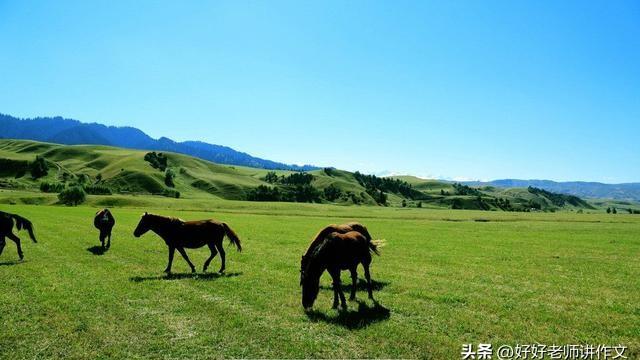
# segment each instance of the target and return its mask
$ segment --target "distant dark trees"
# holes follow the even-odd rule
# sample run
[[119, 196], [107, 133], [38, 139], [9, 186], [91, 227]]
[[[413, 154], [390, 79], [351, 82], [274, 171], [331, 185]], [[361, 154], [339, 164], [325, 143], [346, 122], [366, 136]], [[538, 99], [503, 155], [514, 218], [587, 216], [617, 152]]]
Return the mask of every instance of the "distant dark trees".
[[342, 192], [338, 187], [333, 184], [330, 184], [329, 186], [324, 189], [324, 198], [332, 202], [338, 199], [342, 196]]
[[265, 181], [269, 183], [273, 184], [278, 182], [278, 175], [273, 171], [269, 171], [264, 178]]
[[533, 187], [529, 185], [528, 191], [533, 194], [542, 196], [546, 198], [554, 205], [561, 207], [567, 204], [575, 206], [579, 206], [588, 208], [593, 209], [593, 207], [585, 201], [580, 198], [576, 196], [556, 193], [551, 192], [546, 190]]
[[33, 178], [36, 179], [40, 178], [47, 175], [48, 174], [48, 170], [49, 168], [44, 158], [40, 156], [36, 156], [35, 160], [30, 164], [30, 172]]
[[412, 200], [424, 199], [425, 195], [419, 191], [414, 189], [410, 184], [403, 180], [383, 177], [378, 177], [374, 175], [364, 175], [357, 171], [354, 174], [355, 179], [365, 188], [367, 193], [380, 205], [387, 205], [387, 193], [393, 193]]
[[165, 173], [165, 177], [164, 179], [165, 185], [172, 188], [175, 187], [175, 183], [174, 180], [176, 175], [174, 171], [171, 169], [166, 169]]
[[403, 208], [407, 206], [407, 203], [405, 199], [403, 199], [401, 203], [401, 205]]
[[453, 185], [455, 192], [456, 195], [466, 195], [477, 196], [481, 196], [482, 194], [479, 190], [459, 183], [454, 183]]
[[149, 162], [152, 167], [161, 171], [165, 171], [167, 167], [167, 157], [162, 152], [158, 153], [154, 152], [150, 152], [145, 154], [144, 159], [145, 161]]

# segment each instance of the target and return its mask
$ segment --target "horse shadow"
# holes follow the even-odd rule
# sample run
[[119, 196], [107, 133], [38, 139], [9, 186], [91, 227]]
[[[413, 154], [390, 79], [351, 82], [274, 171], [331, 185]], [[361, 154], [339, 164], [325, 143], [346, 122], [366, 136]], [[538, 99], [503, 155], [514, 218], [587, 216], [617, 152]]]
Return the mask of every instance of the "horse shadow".
[[4, 262], [0, 262], [0, 266], [10, 266], [17, 265], [24, 262], [25, 261], [6, 261]]
[[[377, 281], [372, 279], [372, 291], [380, 291], [389, 284], [389, 282], [381, 281]], [[361, 279], [359, 278], [356, 284], [356, 291], [368, 291], [368, 285], [365, 279]], [[342, 281], [342, 290], [345, 292], [350, 292], [352, 288], [352, 284], [350, 280], [347, 282]], [[320, 288], [324, 290], [333, 290], [332, 285], [321, 285]]]
[[225, 273], [221, 274], [216, 272], [214, 273], [187, 273], [169, 274], [154, 276], [143, 277], [139, 276], [134, 276], [129, 278], [130, 281], [135, 282], [139, 282], [159, 280], [168, 281], [178, 280], [185, 279], [192, 279], [200, 281], [208, 281], [215, 280], [221, 278], [225, 278], [234, 277], [242, 275], [242, 272], [237, 272]]
[[330, 316], [321, 311], [313, 310], [306, 312], [307, 317], [312, 321], [323, 321], [327, 323], [339, 325], [351, 330], [360, 329], [377, 322], [388, 320], [390, 316], [390, 310], [386, 308], [376, 301], [374, 301], [374, 305], [372, 306], [367, 305], [365, 301], [357, 300], [355, 301], [359, 304], [357, 310], [340, 310], [336, 316]]
[[101, 246], [97, 245], [87, 248], [86, 250], [94, 255], [100, 256], [104, 254], [108, 251], [108, 248], [104, 248]]

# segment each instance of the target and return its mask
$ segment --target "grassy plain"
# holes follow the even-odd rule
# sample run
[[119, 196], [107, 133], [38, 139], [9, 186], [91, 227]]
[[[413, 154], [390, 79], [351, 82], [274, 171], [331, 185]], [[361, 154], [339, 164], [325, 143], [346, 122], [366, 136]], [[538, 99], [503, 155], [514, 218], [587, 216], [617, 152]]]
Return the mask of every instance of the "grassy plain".
[[[0, 259], [0, 358], [296, 358], [404, 358], [459, 359], [462, 343], [525, 344], [623, 344], [630, 347], [628, 358], [640, 358], [640, 216], [562, 213], [517, 213], [245, 202], [220, 200], [179, 200], [147, 196], [131, 197], [90, 197], [88, 205], [77, 207], [23, 204], [24, 192], [0, 192], [0, 210], [21, 214], [34, 222], [39, 242], [35, 245], [21, 232], [26, 259], [18, 264], [15, 246], [9, 241]], [[358, 291], [358, 302], [351, 302], [347, 313], [330, 309], [332, 294], [328, 275], [323, 275], [321, 292], [312, 314], [302, 311], [298, 281], [299, 257], [316, 231], [324, 225], [354, 220], [365, 223], [374, 237], [385, 239], [387, 244], [371, 266], [379, 306], [366, 299], [366, 292]], [[167, 255], [165, 244], [153, 233], [136, 240], [131, 234], [143, 210], [187, 219], [214, 218], [227, 222], [242, 237], [244, 252], [238, 253], [227, 244], [227, 275], [189, 274], [187, 264], [176, 254], [173, 278], [163, 276]], [[96, 230], [92, 226], [92, 215], [105, 198], [128, 206], [112, 208], [117, 220], [111, 249], [100, 255]], [[200, 270], [209, 250], [189, 250], [192, 260]], [[210, 269], [216, 271], [220, 262], [216, 257]], [[40, 204], [50, 203], [45, 193]]]

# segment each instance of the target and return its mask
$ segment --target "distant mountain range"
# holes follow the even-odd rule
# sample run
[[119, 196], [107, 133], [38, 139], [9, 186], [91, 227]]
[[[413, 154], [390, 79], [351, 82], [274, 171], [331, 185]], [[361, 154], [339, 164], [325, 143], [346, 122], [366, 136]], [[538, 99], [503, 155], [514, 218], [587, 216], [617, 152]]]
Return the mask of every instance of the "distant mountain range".
[[154, 139], [139, 129], [131, 127], [121, 127], [107, 126], [95, 123], [83, 123], [76, 120], [59, 117], [41, 117], [30, 119], [20, 119], [8, 115], [0, 114], [0, 138], [11, 139], [24, 139], [71, 145], [87, 144], [94, 145], [105, 145], [144, 150], [167, 151], [185, 154], [218, 163], [258, 168], [303, 171], [315, 170], [319, 168], [311, 165], [292, 165], [254, 157], [246, 153], [240, 152], [228, 147], [197, 141], [191, 141], [177, 142], [165, 137]]
[[531, 180], [503, 179], [501, 180], [495, 180], [488, 182], [481, 182], [477, 181], [463, 182], [463, 184], [471, 186], [492, 186], [502, 188], [512, 188], [516, 187], [521, 188], [532, 186], [553, 192], [573, 195], [585, 198], [605, 198], [621, 200], [631, 200], [640, 201], [640, 183], [607, 184], [596, 182], [583, 182], [579, 181], [571, 182], [558, 182], [547, 180]]

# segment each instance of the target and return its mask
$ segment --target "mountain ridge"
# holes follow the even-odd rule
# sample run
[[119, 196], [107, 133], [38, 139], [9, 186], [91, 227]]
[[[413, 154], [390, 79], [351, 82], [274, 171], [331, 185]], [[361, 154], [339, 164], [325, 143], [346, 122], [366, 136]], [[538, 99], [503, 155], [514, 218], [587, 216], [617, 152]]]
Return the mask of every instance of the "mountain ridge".
[[612, 184], [589, 181], [574, 181], [560, 182], [549, 180], [532, 179], [528, 180], [518, 179], [498, 179], [490, 181], [465, 181], [460, 183], [471, 186], [492, 186], [502, 188], [510, 188], [535, 187], [550, 191], [587, 198], [598, 198], [602, 199], [607, 198], [619, 200], [640, 200], [640, 183], [626, 183]]
[[288, 164], [255, 157], [227, 146], [212, 144], [200, 141], [189, 141], [177, 142], [164, 136], [157, 139], [152, 138], [143, 131], [134, 127], [126, 126], [122, 127], [112, 126], [96, 123], [85, 123], [78, 120], [59, 117], [40, 117], [23, 119], [0, 113], [0, 138], [9, 139], [23, 139], [70, 145], [103, 145], [142, 150], [169, 151], [197, 157], [206, 160], [222, 164], [244, 166], [274, 170], [283, 170], [306, 171], [320, 169], [316, 166]]

